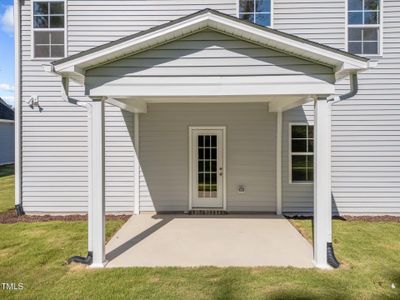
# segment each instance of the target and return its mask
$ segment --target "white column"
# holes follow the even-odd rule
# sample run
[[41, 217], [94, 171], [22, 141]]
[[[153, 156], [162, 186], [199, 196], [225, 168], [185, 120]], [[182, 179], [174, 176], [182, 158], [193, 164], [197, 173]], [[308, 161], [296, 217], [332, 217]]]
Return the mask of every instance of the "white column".
[[90, 155], [92, 172], [91, 191], [92, 203], [91, 207], [92, 233], [93, 261], [91, 267], [104, 267], [105, 263], [105, 205], [104, 182], [104, 101], [92, 101], [92, 131], [91, 129], [92, 136], [90, 149], [92, 154]]
[[327, 243], [330, 242], [332, 229], [332, 217], [331, 194], [331, 115], [329, 102], [325, 100], [316, 100], [314, 114], [314, 227], [314, 263], [317, 268], [330, 268], [327, 262]]
[[134, 174], [134, 181], [135, 179], [134, 186], [134, 214], [137, 215], [140, 213], [140, 173], [139, 152], [139, 113], [135, 113], [134, 116], [134, 143], [135, 147]]
[[282, 112], [278, 111], [280, 112], [277, 112], [276, 137], [276, 202], [276, 213], [279, 215], [283, 214], [282, 213]]
[[89, 104], [86, 106], [88, 114], [88, 123], [87, 127], [88, 137], [88, 252], [93, 253], [93, 215], [92, 211], [93, 207], [93, 196], [92, 198], [93, 189], [92, 191], [93, 181], [92, 155], [93, 139], [93, 132], [92, 109], [92, 105]]

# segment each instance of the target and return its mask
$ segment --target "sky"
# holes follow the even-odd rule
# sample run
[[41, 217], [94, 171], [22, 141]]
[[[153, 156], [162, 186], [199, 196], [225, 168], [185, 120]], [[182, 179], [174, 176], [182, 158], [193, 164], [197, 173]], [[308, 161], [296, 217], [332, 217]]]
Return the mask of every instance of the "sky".
[[14, 45], [13, 22], [13, 0], [0, 0], [0, 97], [4, 100], [9, 104], [14, 106]]

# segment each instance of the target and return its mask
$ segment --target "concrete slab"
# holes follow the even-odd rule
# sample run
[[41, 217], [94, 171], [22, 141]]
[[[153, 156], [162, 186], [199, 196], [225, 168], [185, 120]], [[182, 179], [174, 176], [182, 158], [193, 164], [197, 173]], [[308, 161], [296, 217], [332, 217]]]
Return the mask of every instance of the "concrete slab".
[[313, 267], [312, 260], [312, 247], [284, 217], [269, 215], [243, 215], [205, 216], [173, 215], [157, 215], [143, 214], [136, 216], [132, 216], [116, 234], [106, 246], [107, 267], [123, 267], [142, 266], [146, 267], [171, 266], [189, 267], [194, 266], [216, 266], [220, 267], [235, 266], [291, 266], [305, 268]]

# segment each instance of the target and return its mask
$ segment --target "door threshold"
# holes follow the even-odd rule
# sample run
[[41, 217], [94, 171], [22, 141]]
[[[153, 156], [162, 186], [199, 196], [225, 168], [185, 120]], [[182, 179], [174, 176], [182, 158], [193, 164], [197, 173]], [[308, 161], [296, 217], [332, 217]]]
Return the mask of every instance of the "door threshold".
[[226, 210], [220, 209], [206, 208], [208, 209], [201, 208], [203, 209], [195, 208], [189, 211], [189, 215], [225, 215], [229, 213]]

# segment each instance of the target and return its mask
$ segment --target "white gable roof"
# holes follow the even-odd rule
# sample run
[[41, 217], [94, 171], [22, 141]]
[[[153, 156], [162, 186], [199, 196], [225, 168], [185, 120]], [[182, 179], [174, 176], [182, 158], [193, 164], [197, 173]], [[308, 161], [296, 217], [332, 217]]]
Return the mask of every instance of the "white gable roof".
[[128, 55], [131, 55], [180, 38], [205, 29], [211, 29], [266, 47], [302, 58], [333, 67], [337, 79], [344, 77], [351, 73], [362, 71], [374, 66], [374, 63], [365, 58], [288, 34], [272, 29], [253, 24], [211, 9], [205, 9], [196, 13], [127, 37], [79, 53], [54, 62], [46, 70], [57, 73], [65, 77], [70, 77], [76, 80], [85, 76], [85, 70], [108, 62], [117, 60]]

